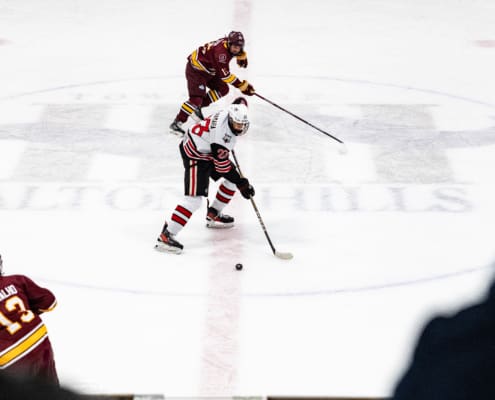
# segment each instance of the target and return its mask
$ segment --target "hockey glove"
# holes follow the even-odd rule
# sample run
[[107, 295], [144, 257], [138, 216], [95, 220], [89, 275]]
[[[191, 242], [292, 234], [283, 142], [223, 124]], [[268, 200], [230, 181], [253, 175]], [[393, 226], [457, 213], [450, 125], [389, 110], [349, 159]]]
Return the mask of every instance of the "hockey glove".
[[238, 88], [240, 89], [243, 94], [251, 96], [254, 95], [255, 91], [254, 88], [248, 81], [244, 80], [242, 82]]
[[247, 68], [248, 64], [247, 54], [244, 50], [240, 55], [236, 56], [236, 60], [239, 67], [243, 68]]
[[241, 179], [237, 185], [237, 187], [245, 199], [249, 199], [253, 196], [255, 195], [255, 191], [253, 187], [246, 178], [241, 178]]

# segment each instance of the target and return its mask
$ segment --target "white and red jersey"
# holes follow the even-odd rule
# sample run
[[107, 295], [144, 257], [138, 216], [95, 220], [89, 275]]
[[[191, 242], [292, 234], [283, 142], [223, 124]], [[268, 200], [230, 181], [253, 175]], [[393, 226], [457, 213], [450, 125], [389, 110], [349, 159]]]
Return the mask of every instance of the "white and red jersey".
[[224, 110], [216, 113], [190, 128], [184, 137], [182, 145], [184, 151], [188, 158], [197, 160], [212, 161], [217, 172], [222, 175], [229, 174], [232, 178], [231, 170], [235, 175], [233, 180], [237, 180], [237, 172], [230, 160], [230, 151], [234, 148], [237, 138], [231, 130], [228, 121], [228, 111]]

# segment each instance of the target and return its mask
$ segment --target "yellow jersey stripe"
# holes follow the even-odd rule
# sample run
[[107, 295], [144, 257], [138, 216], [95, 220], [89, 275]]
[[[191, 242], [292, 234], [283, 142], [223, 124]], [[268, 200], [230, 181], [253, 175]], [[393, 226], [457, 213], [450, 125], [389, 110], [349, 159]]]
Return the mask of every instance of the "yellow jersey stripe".
[[20, 357], [28, 350], [42, 340], [47, 336], [47, 330], [45, 324], [40, 324], [42, 325], [35, 329], [26, 336], [21, 339], [15, 344], [8, 349], [5, 353], [0, 356], [0, 368], [5, 367], [9, 363], [15, 359]]
[[190, 60], [194, 68], [204, 71], [210, 74], [212, 73], [200, 63], [197, 57], [197, 50], [194, 50], [191, 54]]
[[226, 77], [221, 79], [225, 82], [229, 84], [233, 82], [233, 81], [237, 79], [235, 75], [233, 74], [231, 74]]

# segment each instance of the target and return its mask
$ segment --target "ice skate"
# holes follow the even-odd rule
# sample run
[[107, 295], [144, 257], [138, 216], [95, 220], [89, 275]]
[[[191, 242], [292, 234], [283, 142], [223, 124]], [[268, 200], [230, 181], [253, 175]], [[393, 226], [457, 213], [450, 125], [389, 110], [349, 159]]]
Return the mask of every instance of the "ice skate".
[[174, 120], [169, 127], [170, 131], [170, 133], [181, 137], [184, 136], [185, 132], [184, 129], [182, 129], [183, 122], [175, 120]]
[[155, 245], [155, 250], [162, 252], [167, 252], [176, 254], [180, 254], [183, 249], [183, 245], [174, 239], [172, 234], [166, 229], [159, 236]]
[[228, 215], [220, 213], [219, 211], [212, 207], [208, 207], [206, 219], [206, 226], [209, 228], [229, 228], [233, 227], [234, 223], [234, 218]]

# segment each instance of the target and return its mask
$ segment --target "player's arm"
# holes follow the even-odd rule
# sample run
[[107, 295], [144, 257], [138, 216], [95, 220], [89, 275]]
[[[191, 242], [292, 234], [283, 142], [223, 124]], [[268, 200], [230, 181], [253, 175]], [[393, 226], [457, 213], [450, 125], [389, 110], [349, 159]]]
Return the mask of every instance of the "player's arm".
[[239, 183], [240, 177], [238, 172], [231, 162], [230, 157], [230, 150], [224, 146], [220, 144], [216, 143], [212, 143], [211, 146], [214, 165], [216, 171], [227, 179], [235, 184]]
[[253, 86], [246, 80], [241, 80], [234, 74], [230, 72], [230, 70], [225, 53], [224, 54], [222, 51], [215, 54], [215, 61], [217, 65], [217, 73], [222, 80], [224, 82], [233, 86], [237, 88], [244, 94], [249, 95], [253, 95], [255, 91]]
[[[232, 163], [229, 158], [230, 152], [227, 148], [214, 142], [211, 146], [214, 159], [215, 169], [225, 178], [236, 185], [244, 198], [248, 199], [255, 194], [255, 190], [246, 177], [241, 177], [239, 172]], [[218, 164], [219, 168], [216, 168]]]
[[23, 279], [23, 283], [26, 295], [27, 295], [29, 302], [30, 309], [34, 312], [38, 314], [51, 311], [56, 307], [57, 301], [53, 293], [49, 290], [38, 285], [28, 277], [24, 276]]

